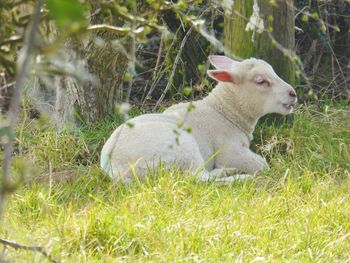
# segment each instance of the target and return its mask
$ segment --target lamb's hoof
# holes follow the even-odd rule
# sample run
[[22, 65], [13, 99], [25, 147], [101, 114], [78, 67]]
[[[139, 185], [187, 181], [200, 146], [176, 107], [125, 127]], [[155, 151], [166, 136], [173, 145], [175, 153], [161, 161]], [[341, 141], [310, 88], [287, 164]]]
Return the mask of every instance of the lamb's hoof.
[[228, 185], [236, 182], [240, 182], [246, 180], [253, 179], [254, 177], [252, 175], [248, 174], [237, 174], [237, 175], [225, 177], [221, 177], [216, 179], [215, 181], [217, 184], [224, 185]]

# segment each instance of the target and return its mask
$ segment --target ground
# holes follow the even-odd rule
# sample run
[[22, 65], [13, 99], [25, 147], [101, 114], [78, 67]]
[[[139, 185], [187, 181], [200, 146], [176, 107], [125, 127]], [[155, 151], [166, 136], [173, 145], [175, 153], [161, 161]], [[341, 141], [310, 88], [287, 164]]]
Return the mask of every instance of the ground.
[[[185, 262], [206, 261], [249, 262], [254, 261], [345, 262], [350, 260], [350, 111], [348, 106], [329, 105], [317, 108], [303, 105], [297, 109], [293, 119], [276, 125], [261, 124], [255, 133], [254, 149], [267, 157], [271, 168], [253, 179], [227, 186], [219, 186], [213, 183], [197, 183], [193, 176], [173, 169], [165, 171], [160, 168], [157, 173], [144, 183], [137, 182], [127, 186], [113, 183], [101, 173], [98, 167], [98, 155], [103, 142], [120, 121], [119, 119], [107, 119], [94, 126], [85, 126], [78, 130], [68, 128], [58, 133], [43, 120], [30, 120], [24, 116], [18, 128], [16, 148], [17, 154], [12, 172], [13, 182], [17, 187], [14, 193], [8, 196], [0, 228], [0, 237], [26, 244], [43, 246], [54, 258], [67, 262], [87, 262], [146, 261], [163, 262], [174, 261]], [[38, 253], [8, 248], [2, 252], [10, 262], [42, 262], [45, 257]], [[26, 183], [16, 184], [23, 177]]]

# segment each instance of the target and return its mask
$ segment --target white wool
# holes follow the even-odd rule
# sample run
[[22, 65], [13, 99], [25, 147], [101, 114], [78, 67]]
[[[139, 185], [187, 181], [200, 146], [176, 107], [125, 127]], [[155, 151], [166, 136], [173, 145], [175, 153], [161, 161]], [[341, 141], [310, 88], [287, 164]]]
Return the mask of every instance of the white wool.
[[[135, 173], [139, 176], [144, 175], [148, 169], [156, 168], [162, 161], [166, 167], [176, 165], [181, 169], [190, 171], [195, 174], [200, 181], [214, 180], [219, 183], [231, 182], [233, 180], [249, 177], [267, 166], [266, 160], [249, 149], [253, 131], [258, 119], [265, 114], [274, 113], [289, 114], [296, 100], [295, 91], [291, 86], [278, 77], [269, 64], [262, 60], [250, 59], [239, 62], [223, 56], [210, 56], [209, 60], [215, 66], [217, 70], [209, 70], [208, 75], [219, 81], [218, 86], [205, 98], [191, 103], [184, 103], [176, 104], [160, 114], [145, 114], [129, 120], [117, 128], [106, 142], [101, 153], [101, 168], [116, 181], [130, 182]], [[260, 81], [262, 78], [269, 82], [271, 86], [257, 83], [253, 80]], [[227, 74], [232, 77], [232, 81], [219, 77], [223, 74]], [[243, 172], [245, 174], [232, 177], [231, 173]], [[190, 106], [194, 104], [194, 109]]]

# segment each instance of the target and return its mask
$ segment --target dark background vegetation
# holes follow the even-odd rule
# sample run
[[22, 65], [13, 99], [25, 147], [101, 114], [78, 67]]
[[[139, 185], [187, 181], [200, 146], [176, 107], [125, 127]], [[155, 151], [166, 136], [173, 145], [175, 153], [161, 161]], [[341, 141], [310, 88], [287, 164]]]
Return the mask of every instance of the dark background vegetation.
[[[96, 24], [110, 24], [120, 26], [130, 25], [128, 18], [120, 15], [120, 13], [135, 13], [149, 21], [143, 25], [145, 29], [141, 36], [137, 37], [134, 47], [136, 66], [127, 68], [127, 64], [123, 67], [121, 60], [114, 62], [113, 67], [108, 67], [99, 61], [102, 57], [107, 60], [114, 53], [101, 54], [106, 48], [99, 50], [94, 47], [82, 54], [82, 46], [71, 44], [81, 55], [89, 58], [96, 65], [104, 70], [115, 71], [124, 77], [123, 85], [117, 87], [120, 91], [119, 103], [126, 100], [146, 111], [152, 110], [164, 91], [172, 71], [174, 63], [178, 64], [171, 85], [166, 93], [162, 106], [176, 101], [201, 97], [209, 91], [211, 86], [206, 79], [205, 72], [207, 65], [206, 55], [219, 52], [197, 31], [191, 29], [191, 24], [183, 19], [186, 15], [199, 17], [204, 20], [209, 32], [219, 39], [223, 38], [223, 9], [213, 1], [192, 1], [188, 4], [184, 2], [177, 2], [177, 8], [169, 8], [160, 1], [126, 1], [118, 2], [118, 7], [125, 9], [115, 11], [108, 1], [88, 1], [83, 8], [89, 8], [91, 13], [98, 12], [89, 19]], [[301, 101], [311, 100], [315, 102], [324, 101], [349, 101], [350, 63], [350, 4], [346, 1], [309, 1], [295, 0], [296, 53], [300, 56], [308, 83], [301, 77], [297, 86]], [[13, 87], [16, 70], [15, 62], [24, 39], [24, 28], [28, 25], [34, 1], [1, 1], [0, 7], [0, 104], [3, 112], [7, 111]], [[46, 9], [41, 16], [45, 29], [41, 29], [42, 34], [46, 34], [46, 38], [59, 36], [57, 42], [64, 40], [69, 42], [80, 41], [82, 37], [78, 23], [85, 23], [84, 17], [79, 17], [79, 10], [69, 7], [73, 16], [77, 16], [71, 23], [77, 22], [77, 27], [64, 25], [58, 26], [66, 30], [66, 34], [57, 34], [51, 29], [47, 29], [52, 18]], [[95, 37], [102, 33], [104, 39], [114, 41], [118, 36], [118, 42], [131, 54], [132, 40], [129, 34], [116, 36], [113, 32], [109, 38], [104, 37], [109, 31], [97, 32]], [[158, 30], [157, 26], [167, 28], [167, 34]], [[43, 48], [51, 42], [48, 39], [46, 43], [39, 43]], [[179, 61], [175, 61], [178, 52], [182, 53]], [[34, 107], [31, 111], [34, 117], [38, 115]], [[88, 52], [95, 52], [99, 55], [94, 57]], [[113, 72], [106, 72], [114, 76]], [[183, 44], [186, 34], [187, 38]]]

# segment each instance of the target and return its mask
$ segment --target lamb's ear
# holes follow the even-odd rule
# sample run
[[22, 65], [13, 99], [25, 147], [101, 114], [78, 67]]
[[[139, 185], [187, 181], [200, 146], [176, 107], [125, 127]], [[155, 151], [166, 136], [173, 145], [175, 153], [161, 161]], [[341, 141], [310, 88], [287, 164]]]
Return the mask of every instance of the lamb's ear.
[[207, 72], [208, 76], [220, 82], [228, 82], [236, 84], [240, 83], [239, 82], [239, 78], [237, 75], [233, 74], [226, 70], [208, 70]]
[[232, 60], [232, 59], [225, 56], [215, 55], [210, 55], [208, 58], [211, 64], [217, 69], [228, 69], [233, 67], [234, 65], [239, 63], [238, 61]]

